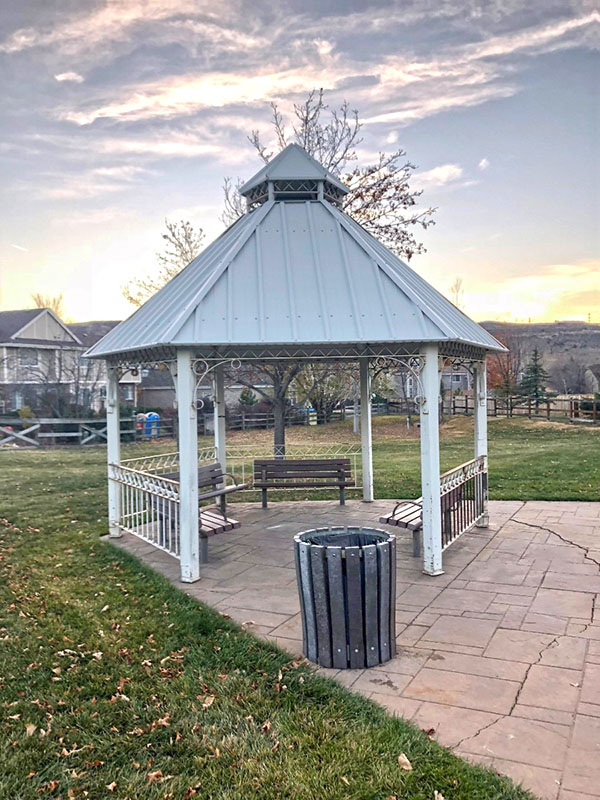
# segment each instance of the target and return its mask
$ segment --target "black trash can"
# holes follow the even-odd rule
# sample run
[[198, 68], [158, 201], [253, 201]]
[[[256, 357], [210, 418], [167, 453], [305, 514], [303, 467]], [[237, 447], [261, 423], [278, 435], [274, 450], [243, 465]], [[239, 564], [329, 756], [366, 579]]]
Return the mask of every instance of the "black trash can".
[[369, 667], [384, 663], [395, 656], [396, 536], [379, 529], [354, 527], [316, 529], [297, 534], [294, 539], [296, 568], [303, 629], [303, 652], [307, 659], [322, 666], [340, 669]]

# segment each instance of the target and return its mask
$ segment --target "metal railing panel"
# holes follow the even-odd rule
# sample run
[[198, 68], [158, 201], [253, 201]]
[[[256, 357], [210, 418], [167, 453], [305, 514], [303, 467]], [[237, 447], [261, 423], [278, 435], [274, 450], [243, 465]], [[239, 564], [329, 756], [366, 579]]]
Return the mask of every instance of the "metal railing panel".
[[122, 464], [110, 464], [108, 480], [116, 482], [119, 486], [120, 498], [120, 513], [117, 526], [120, 530], [130, 533], [177, 558], [180, 553], [179, 520], [179, 483], [156, 474]]
[[462, 534], [471, 528], [483, 519], [487, 513], [487, 456], [480, 456], [446, 472], [440, 477], [440, 488], [442, 519], [442, 549], [446, 548]]

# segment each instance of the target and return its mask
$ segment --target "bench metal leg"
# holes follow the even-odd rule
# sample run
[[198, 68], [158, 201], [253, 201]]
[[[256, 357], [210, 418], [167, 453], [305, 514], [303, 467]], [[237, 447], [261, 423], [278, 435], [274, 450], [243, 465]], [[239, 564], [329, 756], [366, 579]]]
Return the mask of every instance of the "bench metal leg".
[[226, 497], [227, 496], [223, 495], [220, 498], [220, 509], [224, 519], [227, 519], [226, 508]]
[[345, 505], [345, 489], [346, 488], [342, 487], [340, 489], [340, 505]]
[[267, 491], [266, 489], [262, 489], [262, 508], [265, 509], [267, 508]]
[[418, 558], [421, 554], [421, 549], [422, 530], [413, 531], [413, 556]]
[[199, 560], [202, 565], [208, 563], [208, 537], [200, 535], [199, 540]]

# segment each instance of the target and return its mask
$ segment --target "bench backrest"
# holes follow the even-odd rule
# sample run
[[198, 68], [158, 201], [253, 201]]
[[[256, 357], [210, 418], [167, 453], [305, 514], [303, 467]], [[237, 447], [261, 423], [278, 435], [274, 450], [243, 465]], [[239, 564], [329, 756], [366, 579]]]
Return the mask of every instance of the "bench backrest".
[[[223, 469], [219, 461], [204, 465], [198, 466], [198, 489], [217, 489], [223, 484], [224, 478]], [[179, 481], [179, 472], [166, 473], [163, 477], [173, 480]]]
[[288, 483], [302, 483], [320, 485], [349, 485], [352, 481], [350, 459], [346, 458], [332, 459], [258, 459], [254, 461], [254, 482], [281, 485]]

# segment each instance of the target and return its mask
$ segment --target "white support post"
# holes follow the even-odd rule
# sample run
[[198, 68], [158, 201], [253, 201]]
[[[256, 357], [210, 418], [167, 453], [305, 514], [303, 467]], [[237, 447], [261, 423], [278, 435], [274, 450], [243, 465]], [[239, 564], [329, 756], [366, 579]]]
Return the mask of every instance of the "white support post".
[[226, 409], [225, 400], [224, 369], [223, 365], [217, 365], [214, 371], [214, 437], [216, 454], [216, 458], [222, 466], [224, 473], [227, 469], [226, 462]]
[[374, 497], [373, 488], [372, 442], [371, 395], [371, 380], [368, 357], [361, 357], [359, 361], [360, 367], [360, 402], [362, 475], [363, 489], [363, 502], [372, 502]]
[[435, 343], [424, 345], [425, 361], [421, 377], [424, 395], [420, 410], [421, 436], [421, 468], [423, 535], [423, 573], [434, 576], [442, 574], [442, 539], [440, 489], [439, 424], [439, 386], [438, 345]]
[[200, 576], [199, 532], [198, 521], [198, 458], [197, 417], [195, 391], [196, 377], [192, 368], [192, 357], [191, 350], [177, 350], [177, 367], [176, 388], [178, 411], [179, 435], [180, 527], [180, 557], [181, 581], [188, 583], [198, 580]]
[[483, 477], [482, 489], [483, 495], [481, 501], [484, 511], [483, 515], [476, 524], [477, 527], [488, 527], [489, 523], [488, 503], [487, 468], [488, 443], [487, 436], [487, 379], [486, 360], [475, 363], [474, 397], [475, 401], [475, 411], [474, 415], [475, 427], [475, 445], [474, 454], [476, 458], [485, 456], [485, 473]]
[[122, 533], [119, 526], [120, 520], [120, 485], [114, 480], [112, 466], [120, 464], [120, 424], [119, 391], [119, 373], [118, 368], [107, 365], [106, 370], [107, 374], [106, 387], [107, 450], [109, 537], [114, 538], [122, 537]]

